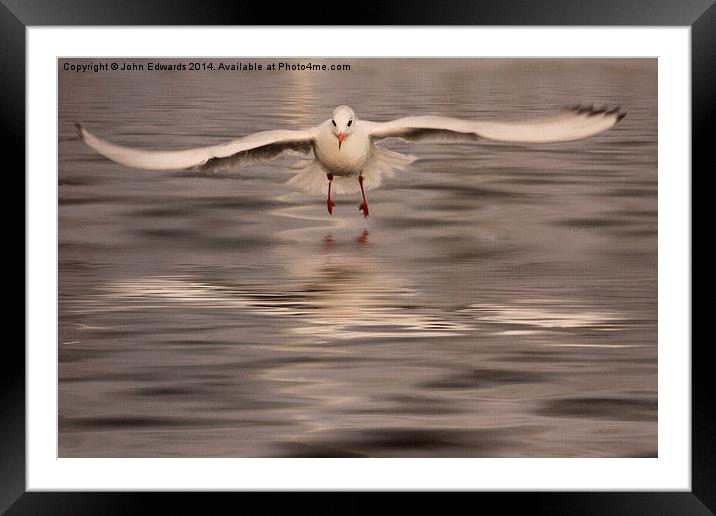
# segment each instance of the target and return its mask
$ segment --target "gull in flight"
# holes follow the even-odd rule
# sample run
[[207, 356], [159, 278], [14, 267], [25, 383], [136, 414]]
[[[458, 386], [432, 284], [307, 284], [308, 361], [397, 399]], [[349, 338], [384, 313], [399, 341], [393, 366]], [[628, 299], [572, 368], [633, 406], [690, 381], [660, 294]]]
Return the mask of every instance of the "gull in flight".
[[611, 128], [627, 114], [616, 108], [612, 109], [577, 106], [568, 107], [552, 117], [523, 121], [478, 121], [439, 116], [410, 116], [386, 122], [375, 122], [359, 119], [350, 107], [343, 105], [333, 110], [332, 117], [319, 125], [302, 130], [272, 130], [259, 132], [221, 144], [182, 150], [149, 150], [132, 148], [111, 143], [95, 135], [78, 123], [79, 136], [88, 146], [109, 159], [129, 167], [153, 170], [186, 170], [213, 171], [230, 169], [260, 160], [272, 159], [285, 151], [295, 151], [307, 154], [313, 153], [313, 158], [288, 182], [304, 191], [327, 193], [327, 208], [330, 215], [335, 205], [330, 195], [361, 191], [362, 200], [359, 209], [366, 218], [369, 212], [365, 191], [378, 187], [383, 177], [389, 177], [414, 161], [415, 157], [388, 150], [376, 144], [379, 140], [394, 137], [407, 141], [432, 142], [476, 141], [481, 139], [526, 144], [564, 142], [586, 138]]

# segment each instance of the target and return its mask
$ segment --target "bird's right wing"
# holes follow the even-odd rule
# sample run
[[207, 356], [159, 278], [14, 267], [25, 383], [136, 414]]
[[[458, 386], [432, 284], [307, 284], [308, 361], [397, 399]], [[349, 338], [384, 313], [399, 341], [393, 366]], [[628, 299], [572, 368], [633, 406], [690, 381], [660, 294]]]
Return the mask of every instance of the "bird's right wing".
[[111, 160], [129, 167], [153, 170], [179, 170], [183, 169], [218, 170], [237, 167], [255, 161], [275, 158], [286, 149], [306, 153], [312, 149], [314, 136], [313, 130], [296, 131], [292, 130], [275, 130], [260, 132], [218, 145], [179, 150], [145, 150], [115, 144], [94, 135], [78, 122], [77, 126], [80, 137], [89, 147]]
[[570, 141], [588, 137], [606, 130], [613, 126], [626, 115], [617, 108], [611, 110], [589, 107], [575, 106], [563, 110], [555, 116], [531, 120], [509, 122], [470, 120], [439, 116], [420, 116], [406, 117], [383, 123], [368, 122], [370, 135], [374, 139], [396, 137], [411, 141], [453, 141], [486, 139], [505, 142], [524, 143], [545, 143]]

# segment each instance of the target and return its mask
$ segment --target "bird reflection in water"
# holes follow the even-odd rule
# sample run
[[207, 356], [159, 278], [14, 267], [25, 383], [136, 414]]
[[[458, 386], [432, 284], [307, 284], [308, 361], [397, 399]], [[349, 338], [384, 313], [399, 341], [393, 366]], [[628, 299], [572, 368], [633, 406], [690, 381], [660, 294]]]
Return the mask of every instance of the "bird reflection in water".
[[329, 234], [324, 237], [324, 238], [323, 242], [325, 251], [330, 252], [333, 248], [335, 241], [332, 235], [333, 234]]
[[[335, 240], [332, 234], [328, 233], [323, 239], [324, 249], [328, 252], [332, 251], [335, 244]], [[364, 245], [368, 244], [369, 233], [365, 228], [354, 241], [360, 245]]]
[[367, 230], [363, 230], [363, 231], [360, 235], [356, 240], [357, 243], [363, 245], [368, 243], [369, 232]]
[[470, 329], [462, 323], [448, 320], [435, 310], [409, 308], [418, 292], [406, 283], [405, 279], [369, 253], [362, 253], [359, 261], [355, 259], [355, 245], [365, 247], [369, 243], [367, 230], [363, 230], [347, 248], [330, 234], [324, 236], [322, 241], [325, 254], [318, 260], [313, 257], [291, 261], [289, 266], [290, 272], [283, 285], [294, 285], [293, 288], [270, 292], [255, 286], [241, 286], [235, 282], [220, 281], [187, 275], [145, 277], [111, 284], [108, 298], [114, 301], [118, 299], [149, 306], [153, 303], [164, 305], [169, 300], [185, 306], [214, 309], [242, 309], [255, 313], [294, 319], [294, 323], [287, 325], [286, 332], [296, 335], [311, 336], [323, 340], [406, 336], [427, 337], [453, 335]]

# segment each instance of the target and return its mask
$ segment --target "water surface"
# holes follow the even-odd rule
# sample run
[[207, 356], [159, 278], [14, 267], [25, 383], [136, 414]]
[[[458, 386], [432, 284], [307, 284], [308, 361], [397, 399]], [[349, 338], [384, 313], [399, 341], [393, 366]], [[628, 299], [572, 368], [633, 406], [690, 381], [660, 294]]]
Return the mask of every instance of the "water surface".
[[[606, 457], [641, 457], [657, 455], [657, 132], [656, 60], [339, 60], [352, 65], [351, 72], [229, 73], [196, 72], [59, 74], [59, 455], [63, 457], [279, 456], [298, 457]], [[79, 119], [103, 137], [128, 145], [173, 148], [207, 145], [265, 129], [305, 127], [326, 119], [335, 105], [348, 103], [365, 119], [382, 121], [410, 114], [437, 114], [475, 118], [540, 116], [577, 102], [624, 106], [629, 116], [613, 130], [580, 142], [525, 146], [492, 143], [441, 145], [385, 141], [386, 147], [422, 158], [369, 194], [371, 217], [360, 217], [358, 196], [339, 196], [332, 218], [326, 213], [325, 200], [285, 186], [294, 160], [288, 157], [221, 174], [136, 171], [102, 159], [74, 138], [73, 120]]]

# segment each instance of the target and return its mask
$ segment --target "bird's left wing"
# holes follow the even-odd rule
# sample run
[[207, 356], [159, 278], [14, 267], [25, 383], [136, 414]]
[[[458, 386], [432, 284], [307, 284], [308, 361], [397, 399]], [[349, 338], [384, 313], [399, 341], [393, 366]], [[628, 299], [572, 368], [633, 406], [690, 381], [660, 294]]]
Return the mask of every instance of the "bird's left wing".
[[219, 170], [237, 167], [254, 161], [272, 159], [287, 149], [307, 153], [312, 149], [314, 133], [311, 129], [302, 131], [288, 130], [275, 130], [260, 132], [218, 145], [179, 150], [147, 150], [123, 146], [112, 143], [93, 134], [80, 124], [76, 124], [80, 137], [88, 146], [109, 159], [129, 167], [152, 170], [180, 170], [184, 169]]
[[563, 109], [559, 114], [551, 117], [517, 122], [477, 121], [438, 116], [422, 116], [406, 117], [383, 123], [367, 122], [370, 135], [374, 139], [397, 137], [410, 141], [425, 141], [476, 140], [482, 138], [498, 141], [520, 143], [542, 143], [570, 141], [588, 137], [611, 128], [626, 115], [617, 108], [609, 110], [590, 107], [575, 106]]

